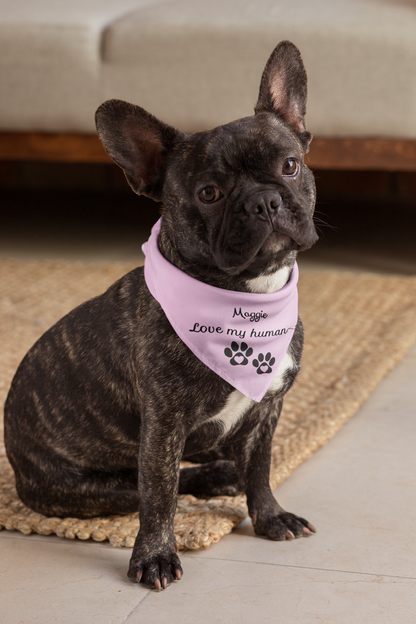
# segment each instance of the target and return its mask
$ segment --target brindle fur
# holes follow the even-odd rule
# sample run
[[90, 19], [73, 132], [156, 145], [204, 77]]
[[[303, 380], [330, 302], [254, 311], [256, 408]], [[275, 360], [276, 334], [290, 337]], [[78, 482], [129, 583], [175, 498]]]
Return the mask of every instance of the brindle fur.
[[[285, 372], [282, 385], [251, 406], [225, 436], [220, 422], [209, 421], [223, 409], [234, 389], [198, 360], [174, 332], [158, 302], [149, 294], [142, 268], [137, 268], [112, 285], [108, 291], [76, 308], [45, 333], [26, 355], [15, 374], [5, 407], [5, 439], [8, 456], [15, 472], [18, 494], [27, 506], [49, 516], [87, 517], [134, 512], [140, 508], [140, 528], [131, 557], [129, 578], [160, 590], [183, 573], [175, 549], [173, 522], [178, 492], [202, 496], [245, 493], [256, 533], [276, 541], [309, 534], [314, 528], [305, 520], [285, 512], [274, 499], [269, 484], [272, 439], [282, 406], [283, 397], [296, 378], [302, 351], [303, 331], [299, 320], [289, 348], [294, 365]], [[224, 289], [249, 292], [249, 280], [293, 265], [297, 252], [312, 245], [317, 238], [312, 219], [315, 199], [314, 177], [302, 161], [311, 138], [305, 127], [306, 75], [298, 50], [287, 41], [276, 47], [264, 71], [255, 115], [190, 137], [164, 124], [139, 107], [115, 100], [104, 103], [97, 111], [97, 129], [107, 151], [124, 170], [133, 189], [163, 202], [163, 218], [159, 247], [169, 261], [197, 279]], [[218, 187], [224, 196], [213, 204], [204, 204], [197, 195], [203, 186]], [[289, 158], [297, 158], [302, 166], [296, 178], [283, 178], [282, 163]], [[182, 458], [206, 463], [179, 471]]]

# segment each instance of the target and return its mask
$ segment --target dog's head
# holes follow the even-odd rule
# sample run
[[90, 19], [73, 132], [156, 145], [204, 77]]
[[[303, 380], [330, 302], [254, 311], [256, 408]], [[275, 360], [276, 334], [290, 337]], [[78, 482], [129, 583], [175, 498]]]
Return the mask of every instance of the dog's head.
[[163, 224], [161, 234], [161, 249], [168, 259], [197, 278], [227, 287], [232, 279], [234, 284], [263, 275], [271, 275], [283, 266], [293, 264], [297, 251], [309, 248], [318, 239], [312, 219], [315, 201], [315, 186], [312, 174], [303, 161], [311, 139], [305, 124], [307, 77], [299, 51], [292, 43], [285, 41], [275, 48], [264, 70], [254, 116], [241, 119], [209, 131], [201, 132], [189, 136], [160, 121], [140, 107], [117, 100], [107, 101], [97, 109], [96, 120], [99, 136], [108, 154], [125, 172], [128, 182], [136, 193], [146, 195], [163, 203]]

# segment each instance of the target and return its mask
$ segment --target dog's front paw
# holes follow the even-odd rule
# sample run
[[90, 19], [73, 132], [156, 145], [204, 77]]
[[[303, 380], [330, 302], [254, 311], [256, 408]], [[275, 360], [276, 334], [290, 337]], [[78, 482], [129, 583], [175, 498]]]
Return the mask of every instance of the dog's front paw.
[[306, 520], [291, 513], [281, 511], [281, 513], [268, 516], [264, 518], [253, 513], [252, 519], [255, 533], [258, 535], [264, 535], [269, 539], [274, 541], [289, 540], [296, 538], [309, 536], [317, 530]]
[[182, 576], [183, 572], [180, 562], [180, 560], [175, 551], [169, 549], [165, 549], [156, 553], [152, 553], [148, 552], [142, 555], [134, 551], [130, 561], [128, 576], [132, 582], [141, 583], [150, 589], [155, 589], [158, 591], [167, 587], [175, 580], [180, 580]]

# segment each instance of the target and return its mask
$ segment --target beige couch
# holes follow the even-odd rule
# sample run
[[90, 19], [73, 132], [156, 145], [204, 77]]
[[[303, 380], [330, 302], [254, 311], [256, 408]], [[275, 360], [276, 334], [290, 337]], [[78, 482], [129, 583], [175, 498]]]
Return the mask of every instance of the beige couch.
[[276, 42], [288, 38], [300, 47], [309, 76], [308, 126], [315, 137], [311, 157], [313, 166], [359, 168], [416, 169], [416, 0], [238, 0], [72, 0], [62, 3], [57, 0], [14, 0], [0, 4], [0, 158], [47, 158], [65, 160], [106, 160], [95, 138], [94, 111], [101, 102], [110, 98], [121, 98], [143, 106], [167, 122], [191, 132], [252, 114], [262, 69]]

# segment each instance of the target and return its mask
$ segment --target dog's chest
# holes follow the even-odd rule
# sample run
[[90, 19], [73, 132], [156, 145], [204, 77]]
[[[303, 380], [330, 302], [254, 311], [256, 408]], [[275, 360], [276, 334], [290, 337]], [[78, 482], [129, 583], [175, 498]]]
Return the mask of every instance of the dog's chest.
[[[214, 416], [210, 418], [209, 422], [219, 423], [222, 429], [221, 437], [225, 437], [253, 406], [255, 402], [244, 395], [239, 391], [235, 389], [230, 395], [225, 406]], [[275, 292], [283, 287], [288, 281], [291, 269], [288, 267], [284, 267], [269, 276], [263, 276], [247, 281], [248, 290], [255, 293], [266, 293]], [[289, 346], [275, 374], [272, 382], [267, 392], [275, 394], [282, 390], [284, 386], [286, 373], [297, 366], [292, 356], [290, 346]]]
[[[221, 434], [221, 438], [227, 435], [239, 422], [255, 404], [255, 401], [247, 397], [237, 390], [234, 390], [230, 395], [225, 406], [216, 414], [210, 418], [208, 422], [219, 424], [222, 429]], [[276, 372], [272, 382], [266, 394], [272, 393], [275, 394], [284, 388], [286, 373], [297, 366], [293, 359], [289, 348], [285, 354]]]

